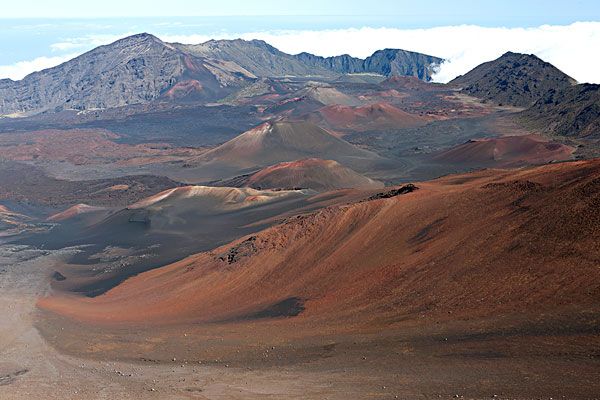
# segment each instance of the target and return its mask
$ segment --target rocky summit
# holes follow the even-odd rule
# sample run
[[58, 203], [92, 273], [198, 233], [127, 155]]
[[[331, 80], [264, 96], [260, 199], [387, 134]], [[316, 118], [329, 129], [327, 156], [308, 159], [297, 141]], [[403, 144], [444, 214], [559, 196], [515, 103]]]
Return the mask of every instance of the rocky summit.
[[498, 59], [482, 64], [469, 72], [454, 79], [449, 83], [460, 87], [463, 92], [498, 104], [528, 107], [538, 100], [550, 89], [560, 89], [568, 87], [576, 83], [576, 81], [552, 65], [533, 55], [507, 52]]

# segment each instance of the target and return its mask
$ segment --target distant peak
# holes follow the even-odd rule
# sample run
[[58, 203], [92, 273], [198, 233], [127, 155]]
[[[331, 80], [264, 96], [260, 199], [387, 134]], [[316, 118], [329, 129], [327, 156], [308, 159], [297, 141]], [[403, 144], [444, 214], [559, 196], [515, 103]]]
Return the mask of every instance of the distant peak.
[[263, 40], [258, 39], [254, 39], [248, 40], [240, 38], [236, 38], [234, 39], [211, 39], [203, 43], [204, 44], [214, 44], [219, 45], [217, 44], [240, 43], [249, 44], [273, 47]]
[[212, 48], [221, 49], [229, 47], [240, 48], [242, 51], [253, 47], [256, 48], [265, 49], [271, 53], [280, 52], [276, 48], [272, 46], [263, 40], [259, 39], [254, 39], [248, 40], [240, 38], [235, 39], [212, 39], [200, 44]]
[[[267, 42], [261, 39], [252, 39], [248, 42], [252, 42], [252, 43], [265, 45], [268, 44]], [[239, 39], [242, 40], [244, 39]]]
[[498, 104], [507, 104], [520, 107], [528, 107], [544, 96], [551, 89], [560, 89], [568, 87], [573, 83], [573, 79], [549, 63], [532, 54], [517, 53], [509, 51], [497, 59], [481, 64], [464, 75], [454, 79], [450, 83], [460, 85], [463, 91], [473, 96], [493, 101]]
[[535, 59], [542, 60], [534, 54], [532, 54], [520, 53], [516, 52], [509, 51], [505, 53], [499, 58], [520, 58]]
[[129, 36], [130, 38], [149, 39], [158, 39], [157, 37], [151, 34], [146, 32], [141, 32], [143, 33], [140, 33]]
[[121, 43], [141, 43], [150, 42], [150, 41], [162, 44], [166, 44], [162, 40], [155, 36], [151, 34], [143, 32], [145, 33], [140, 33], [125, 37], [114, 42], [114, 44]]

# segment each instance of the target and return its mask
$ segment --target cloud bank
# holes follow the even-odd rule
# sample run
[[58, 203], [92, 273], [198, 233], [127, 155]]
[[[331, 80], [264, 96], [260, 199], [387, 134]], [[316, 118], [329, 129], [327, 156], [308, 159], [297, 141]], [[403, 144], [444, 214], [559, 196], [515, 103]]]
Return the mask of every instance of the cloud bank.
[[600, 40], [600, 22], [578, 22], [573, 24], [564, 26], [548, 25], [530, 28], [492, 28], [470, 25], [440, 27], [424, 29], [361, 28], [354, 29], [316, 31], [296, 31], [247, 33], [240, 36], [247, 39], [253, 38], [262, 39], [283, 51], [293, 54], [306, 51], [325, 56], [339, 55], [344, 53], [363, 58], [382, 48], [398, 48], [425, 53], [447, 59], [433, 79], [439, 82], [447, 82], [457, 76], [467, 72], [481, 63], [492, 60], [509, 51], [533, 54], [551, 63], [580, 82], [600, 83]]
[[[600, 22], [579, 22], [568, 25], [546, 25], [529, 28], [494, 28], [472, 25], [450, 26], [420, 29], [375, 28], [367, 27], [351, 29], [270, 31], [241, 33], [237, 34], [220, 32], [213, 35], [156, 35], [167, 42], [198, 43], [211, 39], [230, 39], [240, 37], [244, 39], [262, 39], [283, 51], [294, 54], [305, 51], [324, 56], [347, 54], [363, 58], [368, 56], [378, 49], [389, 48], [399, 48], [434, 55], [446, 59], [433, 79], [439, 82], [446, 82], [484, 62], [495, 59], [507, 51], [535, 54], [539, 57], [551, 63], [580, 82], [600, 83], [600, 51]], [[57, 64], [73, 55], [43, 57], [6, 66], [0, 66], [0, 77], [19, 79], [31, 72]], [[99, 45], [108, 43], [123, 35], [94, 35], [66, 40], [52, 45], [51, 49], [54, 53], [78, 50], [88, 50]]]
[[79, 54], [69, 54], [61, 56], [54, 56], [48, 57], [44, 56], [36, 58], [32, 60], [25, 61], [21, 61], [11, 65], [0, 65], [0, 79], [9, 78], [14, 80], [21, 79], [29, 73], [53, 67], [71, 59], [77, 56]]
[[70, 38], [63, 41], [51, 44], [50, 48], [53, 52], [57, 52], [79, 50], [86, 50], [113, 42], [121, 38], [134, 34], [136, 32], [129, 32], [117, 35], [111, 34], [104, 34], [88, 35], [81, 37]]

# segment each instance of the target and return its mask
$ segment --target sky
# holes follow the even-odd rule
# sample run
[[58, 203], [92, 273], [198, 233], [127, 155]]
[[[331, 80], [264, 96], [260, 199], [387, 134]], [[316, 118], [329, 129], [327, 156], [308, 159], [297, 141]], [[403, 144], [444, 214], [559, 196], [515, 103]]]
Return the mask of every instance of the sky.
[[592, 16], [600, 17], [600, 3], [596, 0], [454, 0], [431, 0], [425, 1], [403, 0], [251, 0], [105, 0], [98, 2], [75, 0], [23, 0], [19, 1], [9, 1], [11, 6], [2, 8], [3, 18], [91, 18], [114, 17], [165, 17], [198, 16], [373, 16], [396, 16], [406, 20], [415, 18], [437, 24], [472, 23], [482, 24], [493, 23], [512, 24], [516, 22], [537, 25], [547, 23], [566, 23]]
[[447, 59], [434, 79], [444, 82], [510, 50], [535, 54], [552, 63], [579, 81], [600, 83], [600, 29], [600, 1], [596, 0], [518, 0], [489, 1], [483, 0], [430, 0], [426, 2], [395, 0], [302, 0], [205, 1], [177, 0], [106, 0], [95, 2], [68, 0], [39, 1], [31, 0], [0, 0], [9, 3], [11, 7], [3, 7], [0, 19], [0, 78], [20, 79], [30, 72], [56, 65], [95, 47], [134, 33], [149, 32], [166, 41], [197, 43], [214, 38], [263, 39], [282, 50], [291, 53], [306, 51], [325, 56], [345, 54], [364, 58], [380, 48], [401, 48], [430, 54]]

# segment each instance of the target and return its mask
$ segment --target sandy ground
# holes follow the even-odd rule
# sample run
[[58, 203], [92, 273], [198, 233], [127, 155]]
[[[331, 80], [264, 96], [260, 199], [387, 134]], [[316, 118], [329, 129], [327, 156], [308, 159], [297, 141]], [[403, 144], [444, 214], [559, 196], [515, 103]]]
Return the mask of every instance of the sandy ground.
[[[248, 348], [237, 357], [231, 354], [231, 345], [221, 346], [217, 339], [203, 340], [202, 335], [210, 334], [202, 326], [159, 330], [147, 329], [110, 332], [41, 316], [35, 305], [36, 299], [49, 291], [48, 279], [56, 265], [76, 249], [48, 252], [4, 245], [0, 247], [0, 362], [0, 399], [327, 399], [336, 400], [359, 399], [598, 399], [600, 384], [596, 378], [600, 367], [597, 350], [600, 343], [596, 334], [569, 337], [548, 335], [463, 335], [447, 336], [434, 332], [381, 334], [344, 337], [322, 337], [305, 342], [270, 343], [275, 340], [269, 328], [257, 326], [255, 335], [264, 339], [257, 356], [248, 358]], [[44, 338], [59, 346], [59, 351], [47, 343]], [[44, 337], [35, 328], [42, 325]], [[147, 351], [139, 351], [140, 346], [147, 346]]]
[[[490, 398], [509, 399], [595, 399], [600, 389], [596, 376], [600, 366], [597, 355], [598, 337], [557, 338], [557, 343], [552, 338], [484, 337], [469, 341], [462, 337], [440, 337], [430, 333], [421, 337], [377, 336], [325, 338], [309, 350], [298, 342], [275, 348], [266, 340], [259, 362], [232, 358], [199, 362], [199, 355], [213, 352], [206, 340], [199, 340], [203, 327], [186, 327], [187, 335], [174, 326], [171, 332], [133, 329], [127, 336], [120, 332], [101, 332], [66, 322], [62, 325], [51, 319], [41, 319], [35, 304], [37, 299], [49, 291], [49, 277], [57, 264], [77, 249], [48, 252], [22, 246], [0, 245], [0, 399], [346, 399], [408, 399], [453, 398], [476, 399]], [[46, 320], [45, 335], [62, 348], [60, 352], [46, 342], [35, 327]], [[132, 358], [140, 343], [148, 345], [148, 351], [139, 353], [149, 358]], [[269, 337], [258, 326], [255, 335]], [[96, 349], [94, 355], [81, 349]], [[88, 358], [73, 356], [79, 352]]]
[[[53, 265], [77, 249], [67, 249], [51, 252], [37, 250], [22, 246], [1, 245], [0, 250], [0, 309], [2, 313], [0, 320], [0, 399], [11, 399], [218, 399], [321, 398], [330, 384], [332, 376], [324, 376], [318, 373], [305, 372], [300, 378], [297, 371], [286, 369], [273, 369], [250, 371], [244, 368], [231, 368], [223, 366], [206, 366], [172, 362], [168, 364], [144, 365], [130, 363], [87, 360], [62, 354], [46, 343], [34, 326], [37, 312], [35, 305], [37, 299], [49, 290], [48, 278], [53, 271]], [[329, 398], [347, 398], [352, 392], [352, 387], [348, 388]]]

